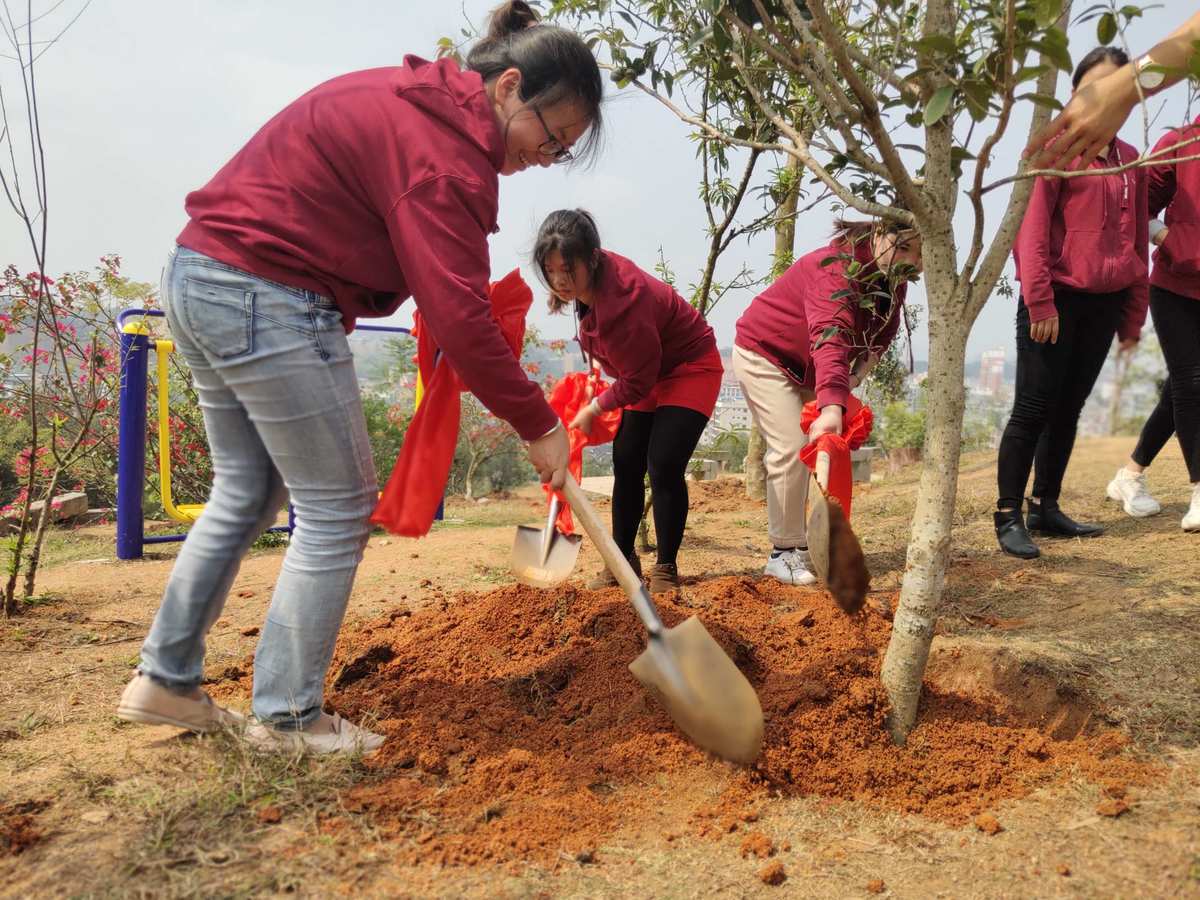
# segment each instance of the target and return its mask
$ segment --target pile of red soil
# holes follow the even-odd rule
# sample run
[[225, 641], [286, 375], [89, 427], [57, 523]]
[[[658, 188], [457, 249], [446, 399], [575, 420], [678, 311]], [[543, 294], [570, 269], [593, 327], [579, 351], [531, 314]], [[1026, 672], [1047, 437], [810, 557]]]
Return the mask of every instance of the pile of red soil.
[[46, 803], [39, 801], [26, 801], [24, 802], [0, 805], [0, 856], [20, 854], [44, 838], [44, 834], [36, 825], [35, 814], [45, 808]]
[[755, 501], [747, 498], [744, 479], [729, 477], [720, 477], [715, 479], [689, 483], [689, 511], [709, 513], [744, 511], [756, 506], [765, 507], [765, 501]]
[[849, 618], [824, 594], [738, 577], [705, 582], [659, 607], [668, 626], [696, 613], [758, 689], [767, 721], [764, 753], [753, 769], [739, 771], [689, 745], [626, 669], [643, 647], [643, 630], [618, 591], [538, 590], [516, 586], [485, 594], [451, 597], [417, 613], [401, 610], [345, 635], [331, 671], [330, 705], [352, 721], [375, 717], [389, 739], [373, 764], [381, 776], [351, 793], [349, 807], [369, 813], [407, 861], [459, 864], [536, 862], [587, 858], [614, 832], [643, 827], [647, 816], [656, 817], [656, 831], [726, 834], [751, 821], [773, 793], [854, 800], [961, 825], [1002, 799], [1019, 797], [1075, 771], [1110, 782], [1136, 780], [1141, 769], [1120, 755], [1124, 740], [1114, 733], [1057, 742], [970, 698], [927, 693], [919, 724], [905, 748], [894, 747], [884, 730], [886, 700], [877, 678], [891, 623], [871, 611]]

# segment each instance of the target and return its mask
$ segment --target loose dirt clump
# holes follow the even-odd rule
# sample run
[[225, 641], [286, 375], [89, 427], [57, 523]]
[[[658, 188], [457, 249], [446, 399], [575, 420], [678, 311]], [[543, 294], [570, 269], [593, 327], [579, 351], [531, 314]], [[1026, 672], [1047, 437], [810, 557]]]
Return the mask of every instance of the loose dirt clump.
[[988, 835], [993, 836], [1004, 830], [1003, 827], [996, 817], [990, 813], [984, 813], [976, 817], [974, 824], [976, 828]]
[[645, 829], [656, 814], [655, 835], [689, 827], [716, 840], [753, 822], [773, 795], [808, 795], [869, 804], [962, 825], [1001, 800], [1019, 797], [1075, 773], [1120, 784], [1144, 781], [1152, 772], [1123, 756], [1124, 737], [1111, 731], [1059, 742], [976, 699], [927, 689], [919, 723], [905, 747], [894, 746], [884, 728], [887, 705], [878, 674], [891, 623], [871, 610], [849, 618], [825, 594], [742, 577], [701, 582], [684, 598], [662, 598], [659, 611], [668, 627], [695, 613], [757, 688], [766, 718], [765, 750], [753, 768], [739, 770], [709, 757], [686, 741], [626, 668], [644, 647], [644, 632], [619, 591], [549, 590], [512, 586], [481, 595], [463, 594], [433, 608], [372, 621], [342, 637], [332, 669], [330, 705], [352, 720], [373, 719], [389, 739], [372, 764], [380, 772], [344, 800], [350, 809], [369, 813], [382, 834], [395, 840], [402, 862], [441, 864], [554, 865], [583, 851], [602, 859], [605, 839], [621, 829]]
[[760, 871], [759, 876], [760, 880], [766, 884], [774, 886], [781, 885], [786, 879], [786, 872], [782, 863], [778, 861], [774, 861], [766, 866]]
[[746, 858], [752, 855], [760, 859], [765, 859], [774, 855], [775, 849], [773, 841], [763, 832], [755, 830], [746, 835], [742, 842], [740, 850], [742, 858]]

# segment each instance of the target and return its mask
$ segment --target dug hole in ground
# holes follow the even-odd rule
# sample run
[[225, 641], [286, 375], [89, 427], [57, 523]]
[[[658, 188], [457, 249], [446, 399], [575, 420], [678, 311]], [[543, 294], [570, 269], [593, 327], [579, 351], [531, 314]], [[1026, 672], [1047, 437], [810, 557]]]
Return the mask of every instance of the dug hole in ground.
[[[625, 668], [643, 647], [643, 633], [623, 594], [580, 587], [599, 559], [586, 542], [575, 578], [559, 591], [513, 586], [505, 568], [515, 525], [537, 522], [543, 503], [534, 488], [484, 504], [453, 501], [431, 537], [419, 542], [373, 535], [330, 673], [328, 707], [385, 731], [389, 743], [370, 762], [257, 757], [226, 738], [200, 739], [118, 723], [111, 714], [170, 570], [172, 549], [139, 563], [113, 562], [110, 531], [93, 527], [56, 540], [40, 603], [4, 630], [0, 653], [0, 891], [6, 896], [63, 895], [578, 896], [1200, 896], [1200, 611], [1197, 538], [1178, 529], [1189, 491], [1175, 444], [1156, 463], [1150, 479], [1166, 509], [1154, 519], [1134, 521], [1103, 500], [1105, 484], [1132, 446], [1130, 438], [1081, 442], [1066, 481], [1065, 509], [1109, 526], [1107, 537], [1086, 542], [1045, 540], [1043, 559], [1027, 562], [1000, 556], [991, 529], [995, 474], [992, 454], [965, 458], [957, 510], [954, 555], [918, 727], [905, 748], [892, 746], [882, 725], [887, 704], [877, 679], [900, 583], [917, 470], [910, 467], [855, 494], [854, 523], [874, 579], [865, 611], [847, 618], [822, 590], [784, 586], [758, 576], [767, 547], [764, 510], [732, 479], [696, 484], [681, 564], [684, 589], [660, 608], [667, 625], [697, 614], [760, 692], [767, 726], [764, 754], [750, 770], [713, 760], [685, 741]], [[248, 708], [254, 645], [283, 551], [271, 548], [248, 558], [208, 646], [208, 690], [234, 707]]]

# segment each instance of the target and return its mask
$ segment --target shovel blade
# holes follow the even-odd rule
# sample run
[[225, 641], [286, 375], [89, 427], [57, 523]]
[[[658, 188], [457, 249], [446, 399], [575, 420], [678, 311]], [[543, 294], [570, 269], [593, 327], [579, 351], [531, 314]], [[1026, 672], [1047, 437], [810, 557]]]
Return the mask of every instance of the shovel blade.
[[579, 554], [581, 535], [564, 535], [554, 529], [548, 552], [543, 561], [543, 541], [546, 533], [543, 529], [529, 526], [518, 526], [514, 542], [511, 560], [512, 571], [517, 580], [527, 585], [538, 588], [553, 587], [568, 578], [573, 571]]
[[680, 730], [700, 747], [730, 761], [745, 764], [753, 762], [761, 752], [764, 730], [762, 709], [755, 689], [695, 616], [663, 632], [660, 638], [651, 638], [649, 647], [628, 666], [635, 677], [657, 697]]
[[822, 583], [828, 584], [830, 567], [830, 516], [828, 502], [822, 489], [818, 484], [811, 486], [809, 494], [810, 509], [807, 525], [807, 534], [809, 557], [816, 574]]

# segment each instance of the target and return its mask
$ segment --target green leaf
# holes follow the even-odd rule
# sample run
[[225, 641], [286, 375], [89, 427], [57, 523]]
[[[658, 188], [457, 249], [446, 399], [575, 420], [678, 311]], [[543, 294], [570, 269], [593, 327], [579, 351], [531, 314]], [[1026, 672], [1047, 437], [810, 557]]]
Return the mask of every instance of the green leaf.
[[1116, 18], [1111, 12], [1107, 12], [1098, 19], [1097, 26], [1097, 36], [1098, 42], [1102, 45], [1107, 45], [1111, 43], [1117, 35], [1118, 31], [1118, 26]]
[[926, 127], [931, 126], [941, 120], [948, 110], [953, 99], [955, 90], [953, 85], [944, 85], [936, 90], [925, 107], [923, 121]]
[[839, 330], [838, 326], [834, 325], [826, 327], [818, 338], [814, 343], [813, 348], [815, 350], [833, 338], [838, 334]]
[[953, 36], [939, 33], [926, 36], [917, 41], [915, 45], [918, 50], [928, 52], [936, 55], [947, 56], [952, 55], [958, 49]]
[[1063, 109], [1063, 104], [1052, 96], [1036, 93], [1027, 93], [1029, 94], [1019, 95], [1014, 99], [1021, 100], [1029, 100], [1038, 105], [1044, 106], [1057, 111]]

